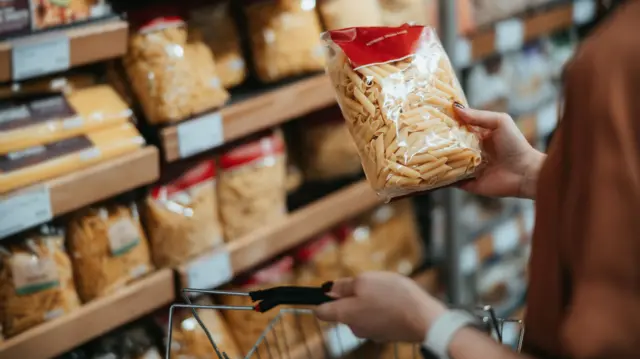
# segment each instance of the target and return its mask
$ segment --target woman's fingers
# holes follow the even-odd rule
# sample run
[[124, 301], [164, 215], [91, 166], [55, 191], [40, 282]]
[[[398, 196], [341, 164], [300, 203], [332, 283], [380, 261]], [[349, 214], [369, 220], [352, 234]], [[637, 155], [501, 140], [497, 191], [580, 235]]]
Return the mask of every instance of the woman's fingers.
[[500, 113], [466, 108], [460, 104], [456, 103], [454, 106], [454, 110], [459, 120], [469, 125], [478, 127], [489, 130], [494, 130], [499, 127], [505, 115]]
[[334, 281], [327, 295], [336, 298], [341, 298], [350, 297], [355, 295], [355, 282], [354, 278], [342, 278]]
[[358, 308], [358, 298], [346, 298], [323, 304], [316, 308], [315, 313], [318, 319], [327, 322], [340, 322], [349, 325], [350, 323], [350, 318], [353, 317], [353, 313], [356, 313]]

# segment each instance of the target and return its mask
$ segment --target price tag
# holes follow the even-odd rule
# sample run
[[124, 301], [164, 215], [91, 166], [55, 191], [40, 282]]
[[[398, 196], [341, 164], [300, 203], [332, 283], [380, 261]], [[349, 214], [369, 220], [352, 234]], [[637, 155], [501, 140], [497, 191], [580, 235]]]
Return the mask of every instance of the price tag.
[[233, 271], [231, 266], [230, 253], [225, 249], [221, 249], [207, 255], [200, 257], [189, 264], [187, 270], [187, 281], [186, 285], [191, 288], [202, 289], [208, 289], [215, 288], [230, 281], [233, 277]]
[[556, 128], [558, 121], [558, 105], [555, 100], [553, 103], [546, 105], [539, 110], [536, 117], [537, 125], [538, 138], [544, 139], [548, 135]]
[[457, 39], [453, 62], [455, 67], [462, 68], [470, 66], [472, 62], [472, 46], [470, 42], [466, 38], [462, 37]]
[[67, 70], [70, 66], [70, 47], [69, 38], [63, 34], [57, 34], [54, 36], [40, 36], [21, 41], [17, 41], [12, 44], [12, 75], [14, 80], [21, 80]]
[[595, 17], [596, 13], [596, 4], [595, 0], [578, 0], [573, 2], [573, 20], [574, 24], [579, 25], [583, 25], [591, 21]]
[[213, 113], [201, 116], [180, 124], [177, 127], [179, 153], [181, 158], [186, 158], [221, 145], [224, 141], [224, 136], [222, 120], [222, 115], [218, 112]]
[[342, 357], [358, 348], [364, 341], [355, 336], [349, 328], [349, 327], [343, 324], [338, 324], [326, 333], [326, 340], [331, 357], [337, 358]]
[[45, 186], [39, 186], [27, 190], [9, 194], [4, 196], [0, 196], [0, 239], [4, 238], [34, 226], [47, 222], [52, 219], [53, 215], [51, 206], [49, 189]]
[[475, 245], [466, 245], [462, 250], [460, 254], [460, 268], [463, 274], [470, 274], [474, 272], [478, 268], [479, 264], [479, 256]]
[[497, 254], [504, 254], [517, 248], [520, 238], [520, 228], [516, 220], [511, 219], [506, 222], [499, 225], [493, 232], [492, 236], [493, 240], [494, 250]]
[[523, 22], [519, 19], [510, 19], [498, 23], [495, 28], [496, 34], [495, 44], [497, 52], [503, 52], [515, 50], [522, 48], [524, 40], [525, 31]]

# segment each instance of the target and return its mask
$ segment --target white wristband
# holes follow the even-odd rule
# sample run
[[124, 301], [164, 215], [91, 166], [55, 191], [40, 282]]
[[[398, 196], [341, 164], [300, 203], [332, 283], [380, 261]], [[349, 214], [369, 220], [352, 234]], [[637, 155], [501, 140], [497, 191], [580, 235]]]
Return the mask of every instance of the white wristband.
[[432, 324], [423, 343], [423, 345], [439, 358], [444, 359], [449, 359], [449, 347], [454, 335], [462, 328], [470, 326], [476, 326], [480, 323], [477, 318], [468, 312], [460, 310], [449, 310], [436, 319]]

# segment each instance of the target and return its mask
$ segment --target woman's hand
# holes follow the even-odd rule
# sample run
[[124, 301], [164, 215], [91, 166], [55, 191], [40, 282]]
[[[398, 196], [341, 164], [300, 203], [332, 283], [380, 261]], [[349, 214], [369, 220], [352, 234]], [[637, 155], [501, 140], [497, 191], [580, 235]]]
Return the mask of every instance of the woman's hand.
[[506, 114], [465, 108], [457, 102], [454, 107], [458, 120], [472, 126], [479, 127], [483, 148], [488, 158], [487, 167], [474, 179], [462, 183], [459, 187], [464, 190], [480, 195], [498, 197], [521, 197], [535, 199], [536, 185], [538, 174], [546, 156], [532, 147], [518, 128], [510, 116]]
[[316, 313], [319, 319], [326, 321], [343, 323], [350, 327], [356, 336], [382, 342], [392, 341], [397, 342], [418, 343], [423, 341], [431, 323], [439, 316], [446, 311], [446, 307], [419, 287], [415, 282], [408, 278], [398, 274], [382, 272], [370, 272], [354, 278], [341, 279], [334, 282], [331, 290], [328, 294], [338, 300], [317, 307]]

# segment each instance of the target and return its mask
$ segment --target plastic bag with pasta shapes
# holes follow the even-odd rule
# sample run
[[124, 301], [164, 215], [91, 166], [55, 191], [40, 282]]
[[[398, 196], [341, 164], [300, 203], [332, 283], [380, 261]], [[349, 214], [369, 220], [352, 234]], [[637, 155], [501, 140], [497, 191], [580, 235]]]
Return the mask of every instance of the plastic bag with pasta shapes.
[[72, 257], [78, 289], [81, 299], [86, 302], [112, 293], [138, 278], [151, 272], [153, 268], [150, 255], [149, 246], [141, 225], [137, 208], [134, 203], [129, 206], [114, 205], [92, 208], [88, 209], [71, 220], [68, 226], [68, 245]]
[[147, 198], [144, 214], [149, 236], [154, 263], [160, 267], [174, 267], [222, 243], [221, 227], [218, 218], [215, 177], [216, 173], [214, 160], [206, 160], [190, 168], [185, 172], [153, 189], [151, 197]]
[[455, 118], [453, 110], [454, 101], [467, 106], [466, 99], [450, 62], [433, 29], [422, 26], [404, 25], [399, 27], [355, 28], [326, 32], [323, 37], [329, 48], [327, 69], [337, 94], [338, 101], [360, 155], [366, 177], [375, 191], [386, 200], [400, 196], [442, 187], [473, 176], [483, 161], [479, 138], [473, 129], [460, 124]]
[[322, 70], [325, 62], [323, 49], [320, 37], [322, 30], [318, 14], [315, 11], [315, 1], [289, 0], [284, 3], [274, 0], [246, 0], [245, 12], [248, 22], [251, 48], [257, 77], [264, 82], [274, 82], [289, 77]]
[[74, 283], [72, 265], [68, 255], [64, 249], [64, 232], [44, 225], [39, 232], [21, 240], [18, 244], [6, 247], [0, 247], [0, 316], [5, 337], [12, 337], [40, 324], [67, 314], [79, 308], [80, 302]]
[[149, 123], [154, 124], [177, 122], [221, 106], [228, 100], [229, 95], [222, 85], [217, 73], [216, 66], [211, 50], [201, 41], [201, 36], [198, 31], [189, 32], [181, 17], [180, 11], [172, 6], [159, 6], [144, 8], [128, 14], [134, 27], [129, 40], [128, 50], [123, 62], [134, 92], [139, 100]]
[[261, 137], [257, 140], [251, 139], [234, 147], [230, 148], [221, 155], [219, 163], [221, 172], [219, 177], [218, 192], [221, 218], [224, 230], [225, 241], [233, 241], [259, 228], [267, 226], [282, 218], [286, 215], [286, 157], [283, 139], [279, 132]]

